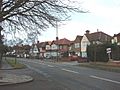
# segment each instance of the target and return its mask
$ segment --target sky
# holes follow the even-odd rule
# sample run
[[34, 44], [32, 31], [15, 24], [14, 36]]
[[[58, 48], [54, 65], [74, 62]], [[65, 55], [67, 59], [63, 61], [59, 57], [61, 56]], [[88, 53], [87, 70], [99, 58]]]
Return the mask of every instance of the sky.
[[[58, 26], [58, 35], [59, 39], [66, 38], [70, 40], [74, 40], [78, 34], [79, 35], [83, 36], [84, 35], [86, 30], [88, 30], [91, 32], [89, 33], [97, 32], [97, 28], [100, 31], [104, 32], [112, 36], [115, 34], [120, 33], [120, 0], [77, 0], [75, 1], [80, 1], [81, 5], [81, 7], [85, 9], [85, 10], [89, 10], [89, 13], [73, 13], [71, 16], [71, 20], [66, 22], [63, 22], [66, 24]], [[41, 32], [41, 35], [40, 35], [38, 40], [42, 42], [43, 41], [51, 41], [56, 39], [56, 29], [54, 28], [49, 28], [49, 29], [43, 32]]]

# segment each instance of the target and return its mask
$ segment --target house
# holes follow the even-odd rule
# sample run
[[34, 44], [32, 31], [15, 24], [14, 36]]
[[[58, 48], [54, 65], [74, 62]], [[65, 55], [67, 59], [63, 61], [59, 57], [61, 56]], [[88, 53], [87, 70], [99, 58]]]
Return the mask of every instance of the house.
[[37, 45], [37, 47], [39, 51], [39, 58], [43, 58], [47, 56], [45, 54], [46, 52], [46, 43], [48, 42], [39, 42], [38, 40]]
[[116, 34], [115, 33], [112, 39], [112, 44], [117, 43], [115, 44], [120, 45], [120, 33]]
[[81, 56], [81, 41], [83, 36], [81, 36], [77, 35], [75, 40], [72, 42], [71, 41], [71, 45], [69, 49], [70, 54], [75, 54], [79, 56]]
[[37, 44], [32, 44], [31, 48], [29, 54], [30, 52], [30, 57], [33, 58], [39, 58], [39, 50], [37, 46]]
[[71, 42], [71, 41], [65, 38], [57, 40], [53, 40], [52, 42], [47, 42], [46, 47], [46, 57], [54, 57], [52, 58], [59, 56], [59, 57], [64, 56], [68, 56], [69, 47]]
[[45, 56], [47, 58], [51, 58], [52, 54], [51, 48], [51, 44], [52, 42], [51, 41], [47, 41], [46, 44], [45, 51], [46, 49]]
[[20, 45], [13, 46], [14, 54], [18, 56], [16, 57], [26, 57], [24, 58], [29, 57], [30, 46], [28, 45], [22, 45], [24, 44]]
[[47, 53], [51, 53], [49, 55], [54, 58], [55, 56], [56, 58], [59, 54], [58, 49], [59, 51], [58, 41], [54, 40], [50, 43], [52, 44], [47, 45], [47, 47], [51, 47], [47, 50], [49, 52]]
[[60, 55], [64, 57], [68, 57], [69, 53], [69, 49], [71, 42], [71, 41], [65, 38], [58, 40], [59, 50]]
[[85, 33], [81, 41], [81, 51], [82, 57], [87, 57], [87, 51], [86, 53], [87, 49], [87, 46], [91, 44], [101, 44], [109, 42], [111, 42], [111, 36], [103, 32], [99, 31], [92, 33], [90, 33], [89, 29], [88, 31], [87, 29], [86, 34]]

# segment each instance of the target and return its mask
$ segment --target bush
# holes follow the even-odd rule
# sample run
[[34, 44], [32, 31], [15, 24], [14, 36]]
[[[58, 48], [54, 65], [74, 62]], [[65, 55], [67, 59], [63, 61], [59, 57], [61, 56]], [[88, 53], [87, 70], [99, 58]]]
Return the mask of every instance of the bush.
[[91, 44], [93, 45], [88, 46], [87, 51], [88, 60], [91, 61], [95, 61], [93, 62], [97, 61], [102, 62], [107, 62], [108, 60], [108, 56], [106, 50], [109, 46], [110, 48], [110, 45], [109, 44], [105, 44], [95, 45]]

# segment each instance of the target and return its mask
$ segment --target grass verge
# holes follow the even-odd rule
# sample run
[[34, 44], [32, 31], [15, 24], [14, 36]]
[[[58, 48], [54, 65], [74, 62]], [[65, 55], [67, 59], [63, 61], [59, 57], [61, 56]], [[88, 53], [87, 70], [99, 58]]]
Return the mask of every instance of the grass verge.
[[91, 63], [82, 63], [80, 64], [79, 65], [79, 66], [92, 68], [102, 70], [114, 72], [116, 72], [120, 73], [120, 67], [108, 65], [107, 64], [103, 64]]
[[21, 69], [27, 67], [25, 65], [18, 62], [16, 61], [18, 60], [13, 59], [10, 59], [6, 60], [8, 63], [9, 64], [15, 69]]

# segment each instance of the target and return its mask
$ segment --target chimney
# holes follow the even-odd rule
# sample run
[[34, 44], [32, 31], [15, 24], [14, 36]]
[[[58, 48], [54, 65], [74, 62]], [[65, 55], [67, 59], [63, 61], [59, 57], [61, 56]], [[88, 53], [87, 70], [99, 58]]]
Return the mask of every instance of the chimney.
[[97, 32], [99, 32], [99, 29], [97, 29]]
[[118, 35], [116, 34], [115, 33], [113, 37], [116, 37]]
[[37, 41], [37, 44], [39, 44], [39, 41]]
[[86, 30], [86, 34], [89, 34], [91, 32], [88, 30]]

